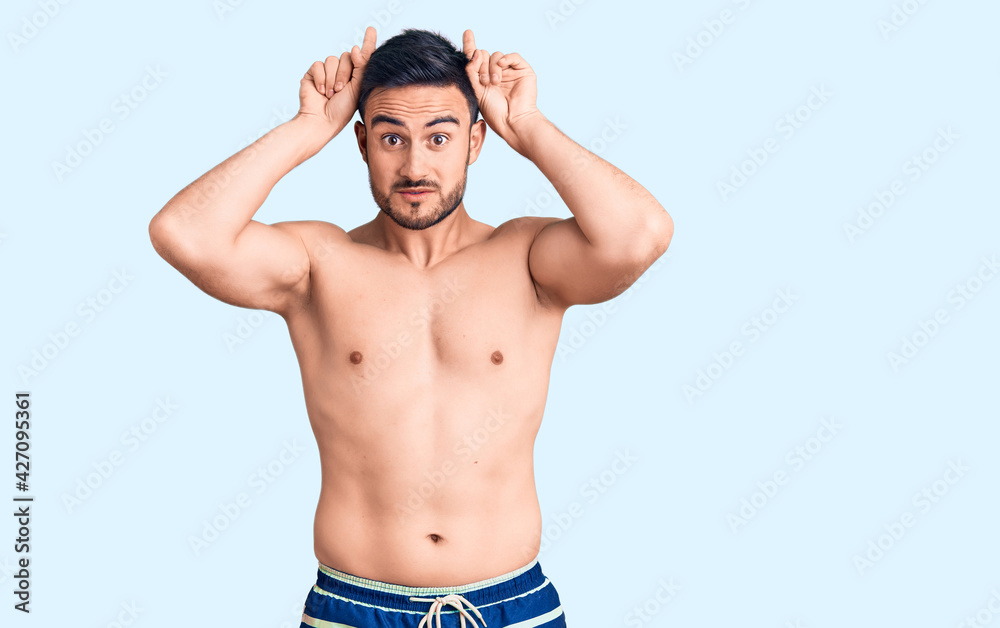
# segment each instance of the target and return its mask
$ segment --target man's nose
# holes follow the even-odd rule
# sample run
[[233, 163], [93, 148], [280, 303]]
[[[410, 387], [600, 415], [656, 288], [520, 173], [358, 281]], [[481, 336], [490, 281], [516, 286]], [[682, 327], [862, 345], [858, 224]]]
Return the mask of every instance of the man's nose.
[[425, 150], [420, 147], [411, 147], [407, 150], [406, 157], [401, 165], [399, 174], [404, 177], [412, 181], [428, 178], [429, 160]]

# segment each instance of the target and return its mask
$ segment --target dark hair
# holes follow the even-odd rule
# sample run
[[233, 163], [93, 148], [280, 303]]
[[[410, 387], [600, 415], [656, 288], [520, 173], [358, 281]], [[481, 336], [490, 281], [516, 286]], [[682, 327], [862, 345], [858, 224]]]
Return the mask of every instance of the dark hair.
[[415, 85], [427, 85], [439, 87], [457, 86], [468, 101], [470, 113], [470, 125], [478, 120], [479, 109], [474, 89], [466, 73], [467, 58], [465, 54], [440, 34], [420, 29], [407, 29], [382, 43], [371, 55], [366, 65], [359, 90], [358, 110], [364, 123], [364, 109], [371, 92], [377, 88], [391, 88]]

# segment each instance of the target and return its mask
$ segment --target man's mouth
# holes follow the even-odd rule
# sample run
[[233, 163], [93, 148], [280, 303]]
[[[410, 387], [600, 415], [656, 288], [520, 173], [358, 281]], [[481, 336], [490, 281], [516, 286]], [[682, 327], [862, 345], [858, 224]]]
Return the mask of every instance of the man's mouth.
[[421, 198], [433, 192], [433, 190], [429, 188], [406, 188], [399, 190], [399, 194], [409, 199]]

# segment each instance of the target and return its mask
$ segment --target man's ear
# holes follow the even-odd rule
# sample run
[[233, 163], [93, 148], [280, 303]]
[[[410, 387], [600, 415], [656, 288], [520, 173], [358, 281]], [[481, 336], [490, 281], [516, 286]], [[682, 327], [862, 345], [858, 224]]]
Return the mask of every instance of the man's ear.
[[470, 132], [470, 139], [468, 164], [474, 163], [478, 157], [483, 145], [487, 131], [487, 126], [484, 119], [479, 119], [477, 122], [473, 123]]
[[365, 163], [367, 164], [366, 128], [361, 121], [356, 121], [354, 127], [355, 132], [360, 152]]

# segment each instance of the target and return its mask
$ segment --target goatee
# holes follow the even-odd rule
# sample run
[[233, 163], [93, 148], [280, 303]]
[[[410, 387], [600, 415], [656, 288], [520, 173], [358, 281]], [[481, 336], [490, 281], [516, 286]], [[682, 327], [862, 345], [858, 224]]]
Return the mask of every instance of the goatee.
[[[449, 216], [462, 202], [466, 186], [468, 165], [462, 179], [448, 194], [442, 197], [438, 205], [432, 209], [426, 207], [428, 203], [424, 200], [410, 201], [403, 201], [408, 209], [419, 210], [423, 207], [425, 214], [421, 216], [402, 211], [395, 211], [391, 203], [393, 192], [392, 189], [388, 196], [383, 194], [374, 186], [369, 168], [369, 183], [372, 195], [380, 210], [392, 219], [395, 223], [404, 228], [412, 230], [422, 230], [437, 224]], [[425, 181], [420, 180], [415, 182], [404, 181], [396, 185], [394, 189], [428, 187], [440, 193], [439, 189]]]

